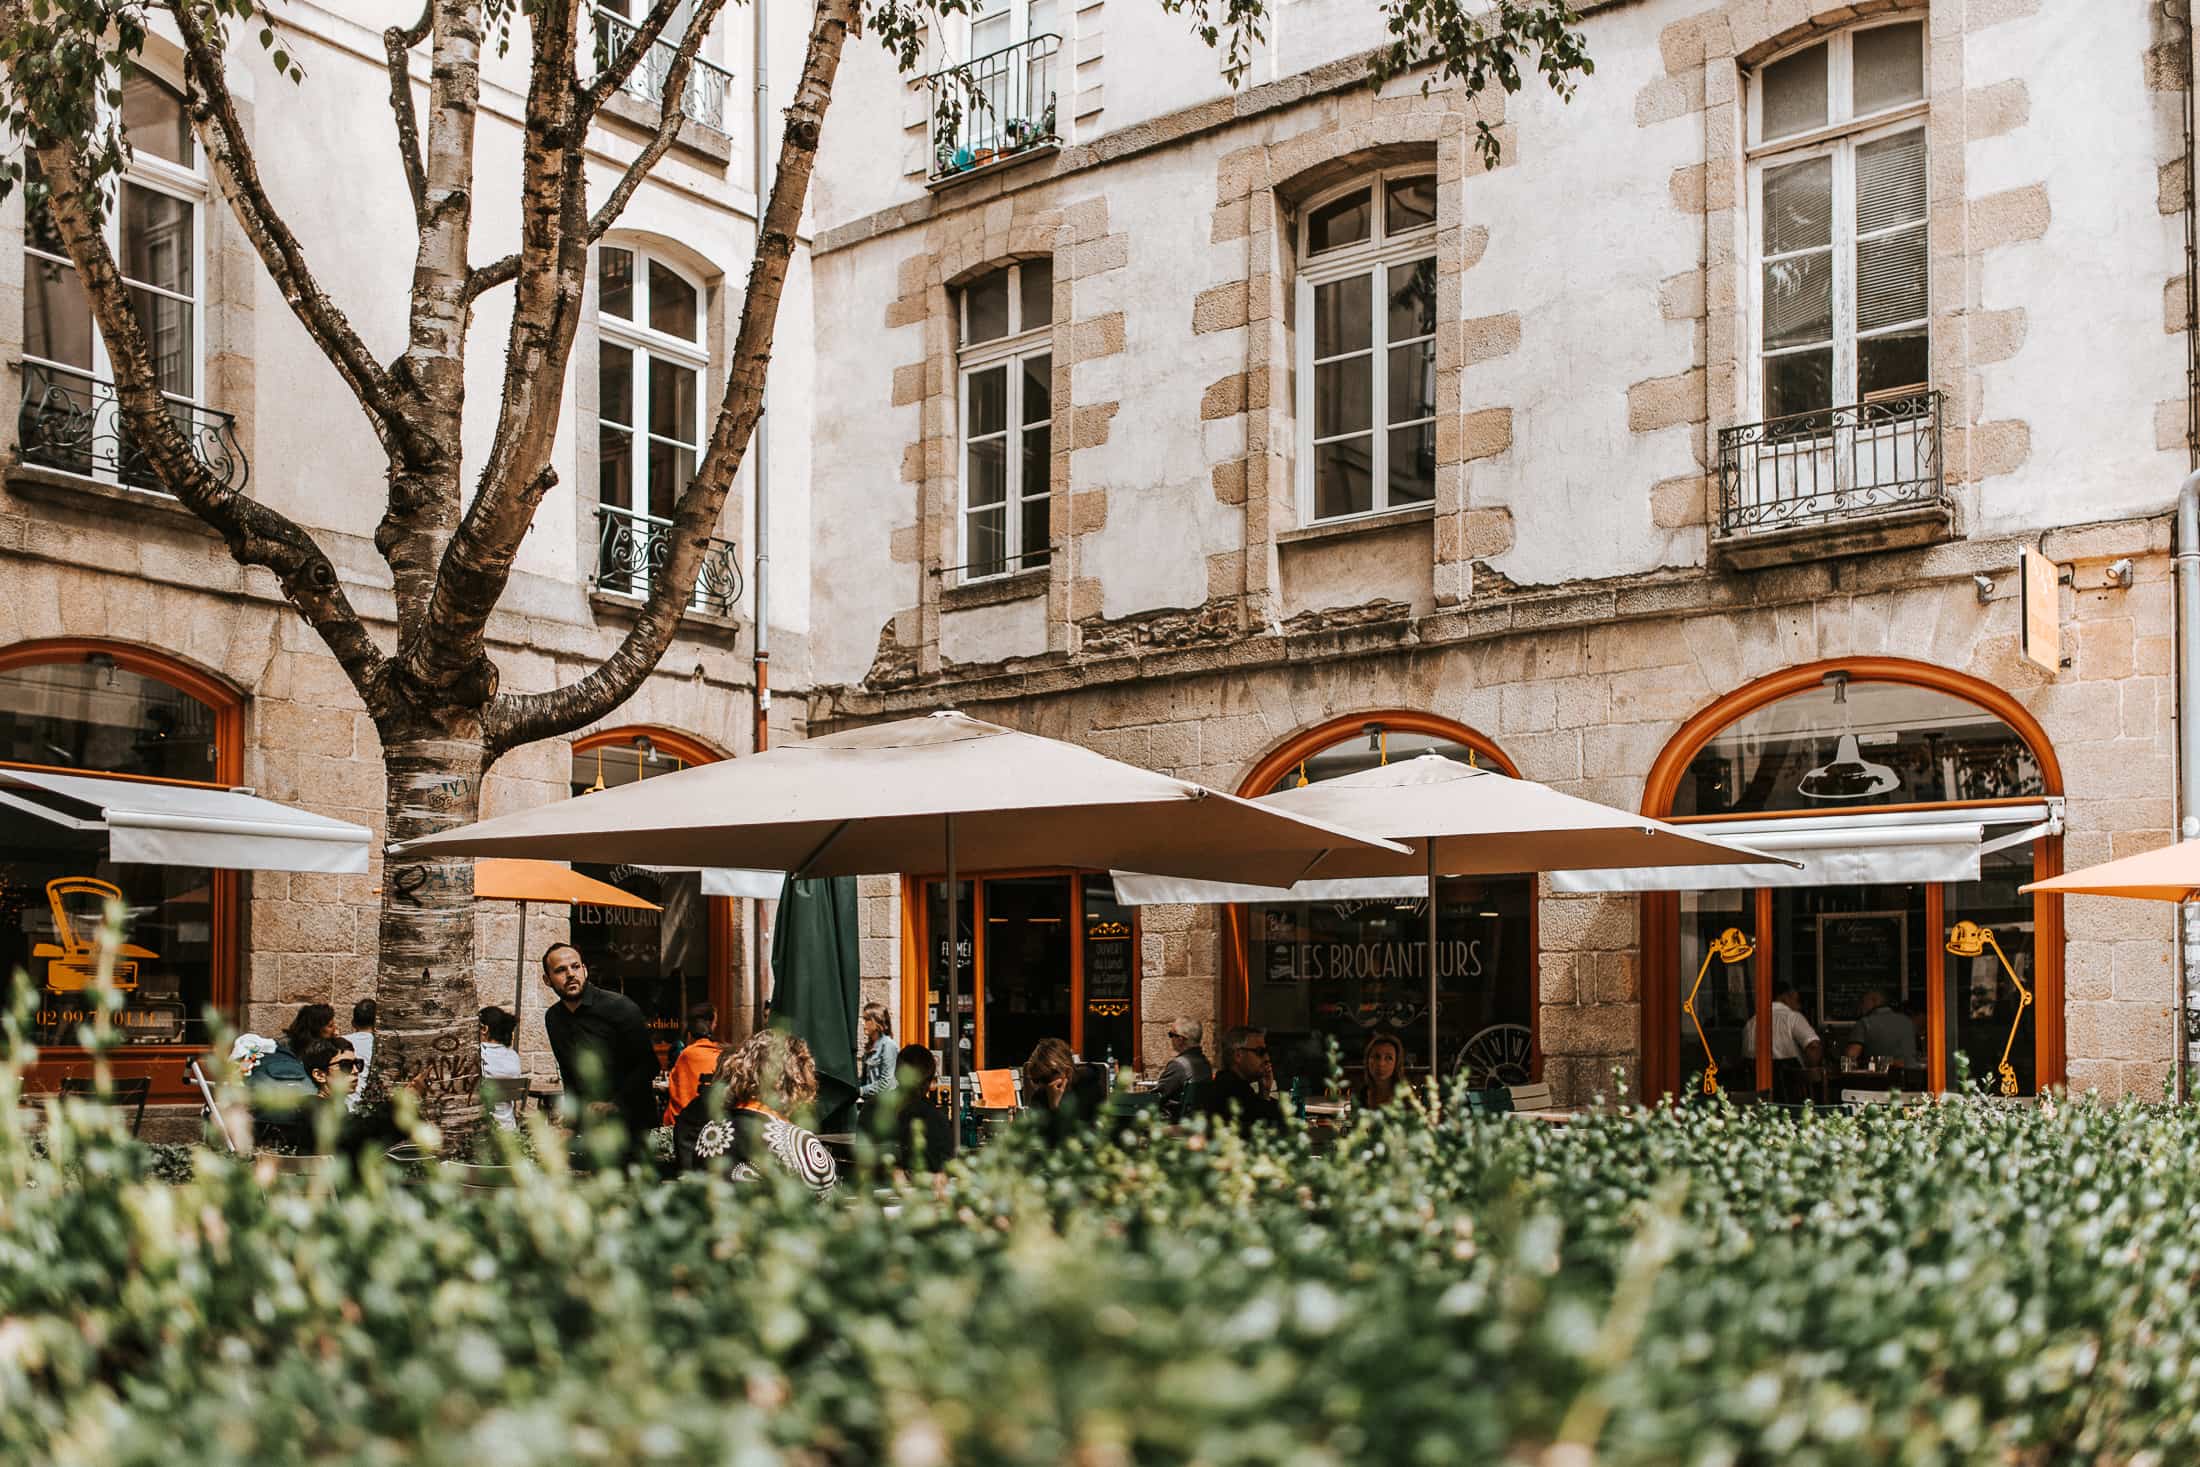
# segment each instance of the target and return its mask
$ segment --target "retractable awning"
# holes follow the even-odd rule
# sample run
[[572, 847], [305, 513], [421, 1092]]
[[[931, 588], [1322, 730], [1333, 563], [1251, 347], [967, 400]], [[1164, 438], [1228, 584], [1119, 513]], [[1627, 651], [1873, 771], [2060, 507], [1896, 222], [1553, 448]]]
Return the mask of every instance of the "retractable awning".
[[301, 811], [239, 791], [58, 774], [32, 770], [0, 769], [0, 803], [67, 830], [107, 832], [110, 860], [119, 863], [348, 874], [367, 872], [371, 834], [367, 827]]
[[2063, 800], [2049, 799], [1956, 809], [1772, 818], [1693, 823], [1685, 827], [1798, 862], [1799, 869], [1773, 864], [1699, 868], [1622, 868], [1552, 872], [1553, 889], [1568, 894], [1965, 881], [1979, 878], [1982, 856], [2062, 832]]

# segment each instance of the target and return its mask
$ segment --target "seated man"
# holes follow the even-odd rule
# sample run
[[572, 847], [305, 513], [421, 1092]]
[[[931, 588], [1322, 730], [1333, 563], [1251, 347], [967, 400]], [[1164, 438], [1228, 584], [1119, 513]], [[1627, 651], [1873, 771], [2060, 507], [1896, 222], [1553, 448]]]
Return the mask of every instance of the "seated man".
[[1892, 1065], [1905, 1068], [1916, 1067], [1920, 1062], [1917, 1028], [1908, 1016], [1890, 1006], [1883, 991], [1873, 989], [1863, 995], [1863, 1013], [1855, 1025], [1846, 1050], [1852, 1060], [1877, 1058], [1890, 1061]]
[[897, 1162], [904, 1171], [936, 1172], [951, 1155], [951, 1131], [948, 1116], [929, 1096], [938, 1065], [935, 1054], [924, 1045], [905, 1045], [896, 1056], [896, 1086], [881, 1095], [881, 1102], [892, 1107]]
[[1221, 1069], [1203, 1097], [1201, 1108], [1215, 1123], [1235, 1117], [1234, 1124], [1248, 1135], [1258, 1124], [1281, 1128], [1287, 1123], [1281, 1105], [1267, 1092], [1265, 1083], [1269, 1077], [1269, 1051], [1265, 1030], [1240, 1025], [1225, 1032], [1221, 1044]]

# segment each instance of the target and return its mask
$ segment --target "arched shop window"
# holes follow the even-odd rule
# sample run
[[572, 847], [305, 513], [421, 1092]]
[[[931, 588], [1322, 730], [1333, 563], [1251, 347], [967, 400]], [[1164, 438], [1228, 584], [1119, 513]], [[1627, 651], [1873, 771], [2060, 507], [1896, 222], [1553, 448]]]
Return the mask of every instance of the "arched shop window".
[[[1742, 844], [1776, 845], [1804, 870], [1746, 869], [1645, 901], [1645, 1069], [1649, 1093], [1773, 1093], [1868, 1088], [1944, 1089], [1980, 1079], [2000, 1093], [2028, 1094], [2062, 1077], [2060, 902], [2018, 889], [2059, 869], [2060, 775], [2042, 731], [2014, 700], [1988, 685], [1925, 665], [1881, 657], [1789, 669], [1741, 690], [1689, 721], [1651, 770], [1645, 812], [1707, 827]], [[1772, 1003], [1789, 989], [1824, 1047], [1824, 1076], [1795, 1078], [1774, 1060]], [[1863, 1015], [1878, 1003], [1902, 1017], [1873, 1023], [1917, 1035], [1917, 1062], [1888, 1077], [1844, 1059], [1850, 1042], [1864, 1043]]]
[[[1235, 911], [1243, 984], [1226, 1005], [1225, 1018], [1267, 1028], [1280, 1082], [1324, 1074], [1328, 1045], [1334, 1041], [1347, 1068], [1355, 1070], [1375, 1034], [1395, 1035], [1405, 1046], [1409, 1070], [1428, 1068], [1425, 898], [1413, 897], [1250, 905]], [[1541, 1068], [1536, 1042], [1535, 877], [1450, 878], [1438, 882], [1438, 1044], [1445, 1074], [1464, 1059], [1476, 1074], [1526, 1084]], [[1515, 775], [1510, 759], [1477, 732], [1429, 715], [1390, 711], [1350, 716], [1306, 731], [1261, 762], [1239, 791], [1254, 797], [1431, 752]]]
[[[657, 903], [658, 911], [575, 905], [570, 916], [570, 940], [586, 961], [591, 981], [629, 996], [641, 1007], [662, 1055], [681, 1036], [687, 1008], [704, 1000], [717, 1004], [722, 1028], [732, 1012], [732, 901], [703, 895], [700, 872], [661, 870], [639, 865], [605, 865], [575, 862], [575, 870]], [[571, 771], [572, 794], [577, 797], [717, 760], [723, 756], [694, 739], [660, 728], [624, 727], [591, 734], [574, 742]]]
[[[115, 1020], [126, 1047], [119, 1070], [133, 1069], [132, 1050], [173, 1056], [175, 1047], [207, 1043], [207, 1010], [233, 1010], [236, 999], [238, 877], [234, 871], [111, 862], [106, 833], [61, 799], [16, 786], [0, 794], [0, 974], [22, 973], [35, 998], [32, 1036], [65, 1073], [80, 1027], [91, 1019], [90, 975], [96, 966], [96, 935], [108, 901], [120, 902], [127, 924], [114, 975], [124, 1003]], [[116, 779], [228, 787], [242, 778], [242, 696], [216, 680], [144, 649], [113, 643], [69, 640], [21, 644], [0, 651], [0, 764]], [[172, 1064], [152, 1073], [168, 1091], [181, 1083]]]

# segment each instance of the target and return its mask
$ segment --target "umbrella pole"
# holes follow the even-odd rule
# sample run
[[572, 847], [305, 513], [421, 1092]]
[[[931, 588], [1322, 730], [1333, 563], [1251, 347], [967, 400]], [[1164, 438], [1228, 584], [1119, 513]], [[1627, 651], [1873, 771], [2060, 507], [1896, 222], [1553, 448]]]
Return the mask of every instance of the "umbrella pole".
[[528, 903], [523, 900], [518, 903], [519, 917], [519, 927], [515, 959], [515, 996], [513, 1015], [516, 1023], [521, 1015], [524, 996], [525, 982], [526, 934], [527, 925]]
[[1438, 1037], [1438, 962], [1436, 841], [1432, 837], [1427, 841], [1426, 933], [1429, 973], [1429, 1031], [1432, 1107], [1441, 1108], [1441, 1082]]
[[948, 1149], [951, 1154], [959, 1148], [962, 1104], [960, 1050], [958, 889], [954, 837], [954, 814], [943, 815], [944, 828], [948, 973], [948, 1071], [950, 1079], [950, 1093]]

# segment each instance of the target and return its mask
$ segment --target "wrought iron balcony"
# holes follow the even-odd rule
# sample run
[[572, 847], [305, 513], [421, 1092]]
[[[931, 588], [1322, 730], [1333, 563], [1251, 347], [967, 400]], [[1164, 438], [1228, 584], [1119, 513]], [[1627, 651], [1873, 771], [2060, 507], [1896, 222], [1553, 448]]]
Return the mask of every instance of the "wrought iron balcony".
[[[599, 553], [594, 584], [597, 589], [622, 596], [646, 597], [655, 579], [662, 574], [672, 548], [673, 522], [637, 511], [606, 504], [599, 506]], [[689, 609], [719, 616], [733, 616], [744, 586], [736, 542], [715, 537], [709, 540]]]
[[[19, 362], [23, 385], [18, 426], [18, 453], [23, 462], [153, 492], [166, 492], [125, 420], [113, 384], [73, 370], [34, 361]], [[241, 491], [249, 479], [249, 466], [234, 431], [235, 417], [170, 395], [168, 408], [195, 456], [220, 483]]]
[[929, 180], [939, 182], [1060, 141], [1054, 70], [1061, 43], [1060, 36], [1046, 33], [939, 72], [929, 77], [933, 150]]
[[1844, 524], [1946, 505], [1941, 446], [1942, 393], [1924, 391], [1722, 429], [1719, 436], [1719, 536], [1733, 538], [1816, 525]]
[[[733, 79], [729, 71], [697, 55], [691, 66], [681, 100], [681, 111], [687, 119], [722, 133], [727, 132], [726, 103]], [[658, 39], [633, 70], [621, 90], [651, 105], [661, 105], [678, 46], [676, 39]], [[596, 66], [603, 69], [627, 45], [639, 27], [616, 13], [600, 9], [595, 11]], [[674, 35], [674, 27], [668, 26], [664, 35]]]

